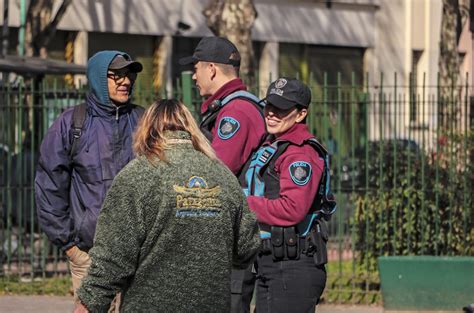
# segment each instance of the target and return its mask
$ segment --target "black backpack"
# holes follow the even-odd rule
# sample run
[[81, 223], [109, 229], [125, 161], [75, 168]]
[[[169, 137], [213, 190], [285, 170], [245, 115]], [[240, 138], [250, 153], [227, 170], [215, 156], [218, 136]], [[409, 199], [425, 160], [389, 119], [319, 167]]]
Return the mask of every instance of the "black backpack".
[[73, 135], [71, 148], [69, 152], [70, 159], [73, 155], [77, 148], [77, 142], [79, 138], [80, 138], [82, 134], [82, 130], [86, 117], [87, 110], [87, 106], [86, 101], [75, 106], [73, 112], [72, 122], [73, 122], [71, 127], [72, 135]]

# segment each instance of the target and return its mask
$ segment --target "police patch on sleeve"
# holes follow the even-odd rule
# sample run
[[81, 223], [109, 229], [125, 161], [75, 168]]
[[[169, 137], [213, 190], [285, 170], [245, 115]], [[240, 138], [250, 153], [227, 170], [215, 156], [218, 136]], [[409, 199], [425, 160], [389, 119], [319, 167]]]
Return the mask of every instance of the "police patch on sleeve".
[[311, 177], [312, 168], [310, 164], [306, 162], [302, 161], [296, 161], [298, 162], [293, 162], [289, 167], [289, 169], [290, 175], [294, 183], [300, 186], [302, 186], [306, 185], [309, 181]]
[[236, 134], [240, 127], [240, 123], [235, 119], [231, 117], [223, 117], [220, 121], [218, 127], [218, 135], [220, 139], [226, 140], [230, 138]]

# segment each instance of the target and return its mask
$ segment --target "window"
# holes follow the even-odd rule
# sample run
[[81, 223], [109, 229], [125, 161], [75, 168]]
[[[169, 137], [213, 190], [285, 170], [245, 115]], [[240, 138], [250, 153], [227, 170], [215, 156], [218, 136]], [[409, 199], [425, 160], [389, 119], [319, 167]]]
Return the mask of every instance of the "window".
[[418, 64], [421, 57], [423, 51], [413, 50], [412, 55], [412, 61], [410, 78], [409, 87], [409, 93], [410, 97], [409, 102], [409, 110], [410, 122], [416, 122], [417, 120], [419, 100], [418, 97]]

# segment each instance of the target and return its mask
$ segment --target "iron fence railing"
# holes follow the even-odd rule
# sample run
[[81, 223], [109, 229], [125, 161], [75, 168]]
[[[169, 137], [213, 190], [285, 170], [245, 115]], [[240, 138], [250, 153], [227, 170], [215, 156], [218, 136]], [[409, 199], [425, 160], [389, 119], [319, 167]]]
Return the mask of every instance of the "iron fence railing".
[[[327, 75], [323, 75], [323, 82], [308, 81], [313, 93], [307, 122], [310, 130], [325, 144], [331, 154], [332, 188], [338, 200], [338, 210], [330, 223], [331, 234], [329, 247], [328, 284], [324, 297], [325, 301], [343, 303], [372, 303], [379, 300], [379, 289], [376, 256], [421, 254], [438, 255], [473, 255], [473, 219], [474, 97], [472, 86], [466, 85], [455, 86], [401, 85], [394, 74], [389, 85], [382, 74], [374, 84], [366, 77], [363, 84], [356, 84], [355, 75], [348, 80], [339, 75], [336, 85], [327, 84]], [[35, 277], [44, 277], [68, 272], [64, 255], [48, 241], [38, 226], [35, 209], [33, 185], [38, 149], [44, 134], [55, 118], [66, 108], [83, 101], [86, 90], [82, 88], [67, 88], [53, 82], [28, 81], [20, 84], [3, 86], [0, 90], [0, 258], [2, 274]], [[156, 98], [171, 96], [182, 99], [198, 119], [201, 100], [191, 78], [191, 73], [184, 72], [176, 82], [172, 94], [135, 86], [134, 102], [147, 106]], [[256, 93], [266, 86], [251, 88]], [[343, 85], [341, 81], [352, 81], [351, 85]]]

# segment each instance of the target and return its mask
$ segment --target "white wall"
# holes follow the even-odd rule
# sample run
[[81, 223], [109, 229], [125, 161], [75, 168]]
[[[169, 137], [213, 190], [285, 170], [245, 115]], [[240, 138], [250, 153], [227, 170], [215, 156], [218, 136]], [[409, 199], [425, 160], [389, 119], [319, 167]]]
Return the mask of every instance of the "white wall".
[[382, 71], [385, 75], [384, 82], [390, 81], [393, 82], [393, 72], [399, 73], [399, 80], [406, 80], [406, 63], [405, 59], [407, 49], [409, 49], [406, 39], [407, 35], [407, 25], [411, 24], [411, 21], [407, 19], [405, 9], [406, 0], [382, 0], [379, 9], [375, 12], [374, 45], [368, 52], [368, 57], [366, 57], [366, 67], [369, 74], [370, 81], [374, 83], [380, 83], [380, 74]]
[[[379, 0], [338, 1], [333, 4], [330, 10], [324, 4], [308, 0], [304, 1], [266, 0], [255, 0], [255, 4], [258, 14], [252, 33], [254, 40], [263, 41], [295, 42], [317, 44], [325, 44], [362, 47], [370, 46], [374, 43], [373, 31], [375, 23], [374, 14]], [[177, 30], [176, 25], [180, 20], [190, 25], [191, 29], [182, 33], [183, 36], [201, 37], [211, 35], [202, 12], [208, 0], [105, 0], [74, 0], [67, 10], [58, 27], [60, 30], [107, 32], [152, 35], [174, 35]], [[19, 27], [19, 0], [10, 0], [9, 25]], [[0, 9], [4, 2], [0, 1]]]
[[374, 44], [375, 12], [377, 7], [373, 5], [349, 5], [334, 3], [330, 9], [322, 3], [312, 1], [295, 3], [295, 1], [271, 1], [263, 3], [256, 3], [258, 15], [253, 30], [253, 38], [257, 40], [328, 45], [360, 47], [368, 47]]
[[[426, 73], [426, 84], [434, 86], [437, 84], [437, 80], [439, 56], [439, 47], [441, 28], [442, 0], [415, 0], [418, 1], [423, 1], [424, 3], [425, 16], [424, 27], [417, 32], [422, 32], [425, 34], [424, 38], [423, 53], [419, 62], [418, 70], [419, 74]], [[421, 83], [420, 79], [417, 83]]]

